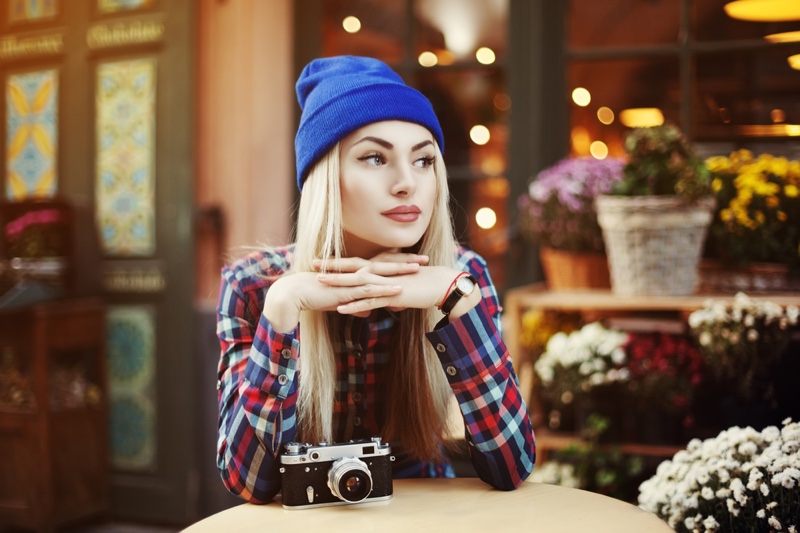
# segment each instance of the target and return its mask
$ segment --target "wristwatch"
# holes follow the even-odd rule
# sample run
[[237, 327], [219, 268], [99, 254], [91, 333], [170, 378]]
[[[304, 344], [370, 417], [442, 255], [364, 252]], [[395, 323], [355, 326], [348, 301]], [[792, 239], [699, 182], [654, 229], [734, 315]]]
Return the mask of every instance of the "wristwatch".
[[470, 274], [460, 276], [456, 281], [454, 289], [446, 298], [440, 309], [444, 315], [449, 315], [453, 308], [462, 297], [469, 295], [473, 292], [477, 284], [477, 280]]

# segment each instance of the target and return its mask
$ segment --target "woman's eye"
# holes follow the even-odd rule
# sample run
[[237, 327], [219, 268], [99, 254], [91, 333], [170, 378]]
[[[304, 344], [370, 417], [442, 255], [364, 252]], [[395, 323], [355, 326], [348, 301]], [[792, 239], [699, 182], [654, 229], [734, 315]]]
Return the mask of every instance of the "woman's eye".
[[414, 165], [420, 168], [429, 168], [434, 164], [435, 160], [435, 156], [425, 156], [419, 159], [414, 162]]
[[362, 161], [374, 166], [379, 166], [385, 164], [385, 158], [380, 154], [370, 154], [359, 158], [359, 161]]

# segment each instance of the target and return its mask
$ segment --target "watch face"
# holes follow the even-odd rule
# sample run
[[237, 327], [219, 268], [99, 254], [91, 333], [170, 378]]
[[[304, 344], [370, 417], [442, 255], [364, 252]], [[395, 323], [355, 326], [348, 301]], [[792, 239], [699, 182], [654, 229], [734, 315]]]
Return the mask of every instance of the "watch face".
[[458, 289], [462, 294], [467, 295], [471, 294], [475, 286], [474, 282], [467, 276], [463, 276], [457, 280], [457, 285]]

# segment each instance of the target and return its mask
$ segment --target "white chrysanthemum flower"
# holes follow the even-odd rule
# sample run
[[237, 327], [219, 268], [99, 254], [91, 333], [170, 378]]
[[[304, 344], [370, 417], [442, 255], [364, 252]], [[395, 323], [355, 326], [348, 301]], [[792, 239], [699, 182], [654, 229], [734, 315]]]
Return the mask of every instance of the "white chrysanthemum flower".
[[757, 518], [764, 519], [766, 518], [766, 513], [765, 509], [759, 509], [756, 513]]
[[706, 530], [707, 531], [716, 531], [719, 529], [720, 525], [716, 518], [712, 516], [708, 516], [702, 523]]
[[778, 531], [782, 531], [782, 525], [780, 521], [773, 515], [774, 516], [770, 516], [768, 520], [768, 524], [773, 528]]

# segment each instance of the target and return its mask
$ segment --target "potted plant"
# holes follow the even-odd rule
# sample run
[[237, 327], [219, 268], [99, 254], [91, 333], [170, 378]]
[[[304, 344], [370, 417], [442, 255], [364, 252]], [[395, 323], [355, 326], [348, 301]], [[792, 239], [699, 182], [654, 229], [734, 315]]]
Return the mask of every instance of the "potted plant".
[[658, 126], [634, 129], [625, 139], [625, 148], [629, 158], [623, 170], [623, 176], [608, 194], [598, 196], [596, 203], [599, 224], [602, 230], [608, 256], [613, 293], [623, 295], [689, 295], [696, 290], [698, 264], [712, 214], [714, 203], [709, 172], [703, 160], [696, 155], [691, 145], [679, 128], [668, 123]]
[[657, 332], [631, 332], [624, 348], [627, 356], [627, 366], [630, 371], [629, 393], [633, 401], [633, 411], [636, 416], [637, 439], [642, 442], [661, 444], [686, 444], [685, 431], [695, 425], [692, 409], [699, 386], [704, 382], [705, 367], [704, 359], [690, 336]]
[[797, 288], [800, 275], [800, 162], [764, 153], [756, 157], [752, 152], [742, 149], [725, 156], [711, 157], [705, 161], [713, 176], [712, 185], [717, 201], [717, 208], [710, 229], [708, 252], [716, 261], [707, 261], [703, 269], [709, 273], [702, 281], [711, 290], [792, 290]]
[[597, 221], [594, 200], [598, 195], [608, 192], [616, 181], [621, 180], [624, 161], [613, 158], [599, 160], [592, 157], [568, 157], [539, 172], [529, 185], [528, 192], [518, 199], [520, 232], [524, 237], [538, 246], [541, 260], [549, 288], [553, 289], [582, 287], [597, 288], [611, 287], [602, 233]]
[[770, 426], [761, 431], [748, 427], [732, 427], [721, 432], [716, 437], [701, 441], [697, 439], [690, 441], [686, 449], [676, 453], [673, 458], [660, 464], [655, 475], [640, 485], [638, 501], [640, 507], [659, 516], [676, 532], [691, 532], [700, 531], [724, 533], [729, 532], [797, 532], [800, 525], [800, 423], [785, 419], [781, 427]]
[[[771, 378], [773, 368], [780, 359], [800, 318], [800, 308], [791, 305], [784, 307], [771, 301], [752, 298], [741, 292], [736, 294], [732, 302], [709, 300], [704, 307], [689, 314], [688, 324], [705, 360], [710, 373], [724, 384], [724, 388], [735, 393], [739, 400], [764, 404], [772, 399], [773, 392]], [[741, 412], [741, 404], [736, 410]]]
[[617, 423], [603, 436], [613, 440], [619, 440], [621, 429], [619, 412], [620, 396], [630, 379], [630, 372], [626, 365], [626, 355], [624, 349], [629, 334], [608, 328], [597, 322], [592, 322], [571, 333], [558, 332], [551, 337], [544, 352], [535, 363], [534, 369], [541, 387], [541, 397], [556, 409], [572, 412], [578, 429], [584, 426], [589, 414], [600, 414]]
[[[518, 375], [523, 388], [528, 389], [527, 382], [537, 379], [533, 371], [533, 364], [545, 350], [550, 338], [557, 333], [562, 332], [568, 334], [581, 328], [583, 321], [580, 313], [537, 308], [532, 308], [525, 312], [522, 317], [519, 341], [521, 352], [517, 354]], [[552, 430], [569, 430], [574, 429], [574, 421], [571, 410], [563, 410], [559, 404], [541, 397], [542, 405], [531, 413], [532, 422], [536, 425], [545, 422]]]

